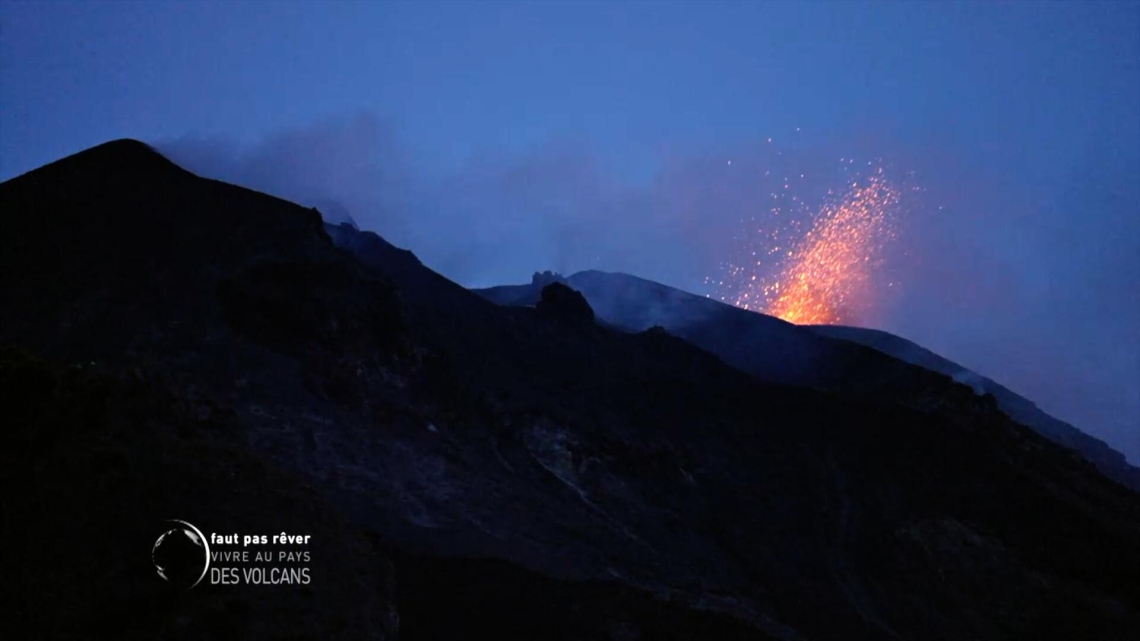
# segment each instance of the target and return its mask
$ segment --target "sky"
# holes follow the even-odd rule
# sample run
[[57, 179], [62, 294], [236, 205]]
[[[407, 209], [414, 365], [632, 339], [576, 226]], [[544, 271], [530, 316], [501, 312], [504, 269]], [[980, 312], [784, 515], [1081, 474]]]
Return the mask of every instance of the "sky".
[[798, 190], [808, 200], [845, 179], [839, 158], [870, 160], [916, 190], [899, 216], [898, 237], [885, 256], [899, 284], [861, 323], [898, 333], [999, 381], [1140, 462], [1140, 2], [948, 2], [531, 2], [15, 2], [0, 0], [0, 181], [109, 139], [128, 137], [149, 141], [192, 170], [307, 203], [332, 200], [345, 206], [360, 225], [416, 252], [428, 265], [466, 286], [527, 282], [532, 271], [594, 268], [631, 273], [703, 294], [766, 206], [764, 172], [804, 171]]

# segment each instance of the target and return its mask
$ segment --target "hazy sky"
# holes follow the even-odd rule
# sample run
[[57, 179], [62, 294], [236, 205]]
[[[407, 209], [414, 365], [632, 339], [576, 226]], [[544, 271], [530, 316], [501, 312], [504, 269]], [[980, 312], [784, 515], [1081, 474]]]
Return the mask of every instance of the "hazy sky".
[[865, 323], [900, 333], [1000, 381], [1140, 461], [1140, 4], [1129, 2], [646, 3], [122, 2], [0, 2], [0, 180], [119, 136], [151, 141], [194, 170], [301, 200], [331, 197], [348, 207], [360, 224], [416, 251], [429, 265], [467, 286], [526, 281], [535, 269], [627, 271], [705, 294], [704, 282], [738, 243], [742, 220], [764, 208], [762, 172], [803, 168], [817, 187], [837, 177], [838, 158], [880, 158], [921, 188], [890, 257], [901, 286]]

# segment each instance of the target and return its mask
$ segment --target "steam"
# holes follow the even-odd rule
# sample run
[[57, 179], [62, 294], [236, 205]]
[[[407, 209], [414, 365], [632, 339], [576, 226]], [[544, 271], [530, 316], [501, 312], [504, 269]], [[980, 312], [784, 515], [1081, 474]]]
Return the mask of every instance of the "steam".
[[307, 127], [279, 132], [248, 144], [231, 138], [190, 136], [155, 143], [156, 147], [174, 162], [198, 174], [251, 188], [308, 206], [322, 207], [339, 218], [350, 215], [362, 228], [380, 230], [394, 240], [404, 240], [408, 233], [407, 218], [410, 177], [407, 162], [402, 158], [392, 126], [374, 115], [363, 113], [349, 117], [329, 120]]

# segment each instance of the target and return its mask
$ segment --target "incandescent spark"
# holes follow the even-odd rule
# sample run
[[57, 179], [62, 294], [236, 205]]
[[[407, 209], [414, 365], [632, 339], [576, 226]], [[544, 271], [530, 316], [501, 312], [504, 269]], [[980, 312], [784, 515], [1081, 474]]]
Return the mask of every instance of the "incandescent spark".
[[752, 250], [747, 266], [731, 263], [724, 266], [728, 277], [719, 280], [717, 298], [739, 307], [772, 315], [797, 324], [834, 324], [855, 322], [873, 306], [886, 245], [896, 238], [894, 215], [902, 192], [886, 180], [881, 167], [864, 175], [848, 178], [842, 191], [827, 190], [828, 197], [817, 211], [808, 211], [798, 197], [792, 197], [792, 212], [781, 217], [781, 207], [775, 204], [768, 210], [772, 218], [767, 225], [750, 230], [752, 241], [761, 243], [760, 254], [771, 258], [773, 265], [762, 265], [763, 260], [750, 260], [758, 251]]

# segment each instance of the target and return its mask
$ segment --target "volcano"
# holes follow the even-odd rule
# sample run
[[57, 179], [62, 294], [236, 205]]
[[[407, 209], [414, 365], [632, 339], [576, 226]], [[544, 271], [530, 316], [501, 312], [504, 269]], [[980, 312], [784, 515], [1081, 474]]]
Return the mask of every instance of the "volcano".
[[[631, 277], [592, 273], [494, 292], [469, 292], [374, 233], [323, 222], [320, 211], [186, 172], [141, 142], [125, 140], [100, 145], [0, 184], [0, 416], [4, 416], [5, 593], [15, 628], [45, 639], [451, 639], [479, 634], [495, 639], [1120, 639], [1140, 629], [1140, 497], [1082, 458], [1010, 417], [995, 398], [874, 348], [727, 306], [706, 307], [680, 292]], [[198, 586], [189, 595], [161, 592], [148, 553], [169, 518], [187, 519], [205, 532], [294, 533], [312, 535], [313, 581], [309, 586]], [[671, 324], [673, 304], [693, 314], [687, 329]]]
[[[888, 402], [921, 403], [941, 397], [928, 395], [929, 388], [951, 389], [957, 382], [982, 397], [991, 397], [1001, 411], [1050, 440], [1078, 453], [1109, 477], [1140, 493], [1140, 469], [1130, 465], [1122, 454], [1101, 441], [1042, 411], [1030, 400], [993, 381], [905, 339], [880, 330], [832, 325], [796, 325], [626, 274], [586, 271], [563, 277], [550, 272], [536, 273], [530, 284], [474, 290], [487, 299], [503, 305], [533, 306], [545, 283], [557, 280], [581, 291], [604, 321], [625, 331], [640, 332], [656, 325], [720, 357], [723, 361], [772, 383], [818, 387], [859, 396], [873, 395]], [[856, 346], [872, 348], [876, 353], [870, 354]], [[949, 393], [961, 395], [963, 390], [957, 389]]]

